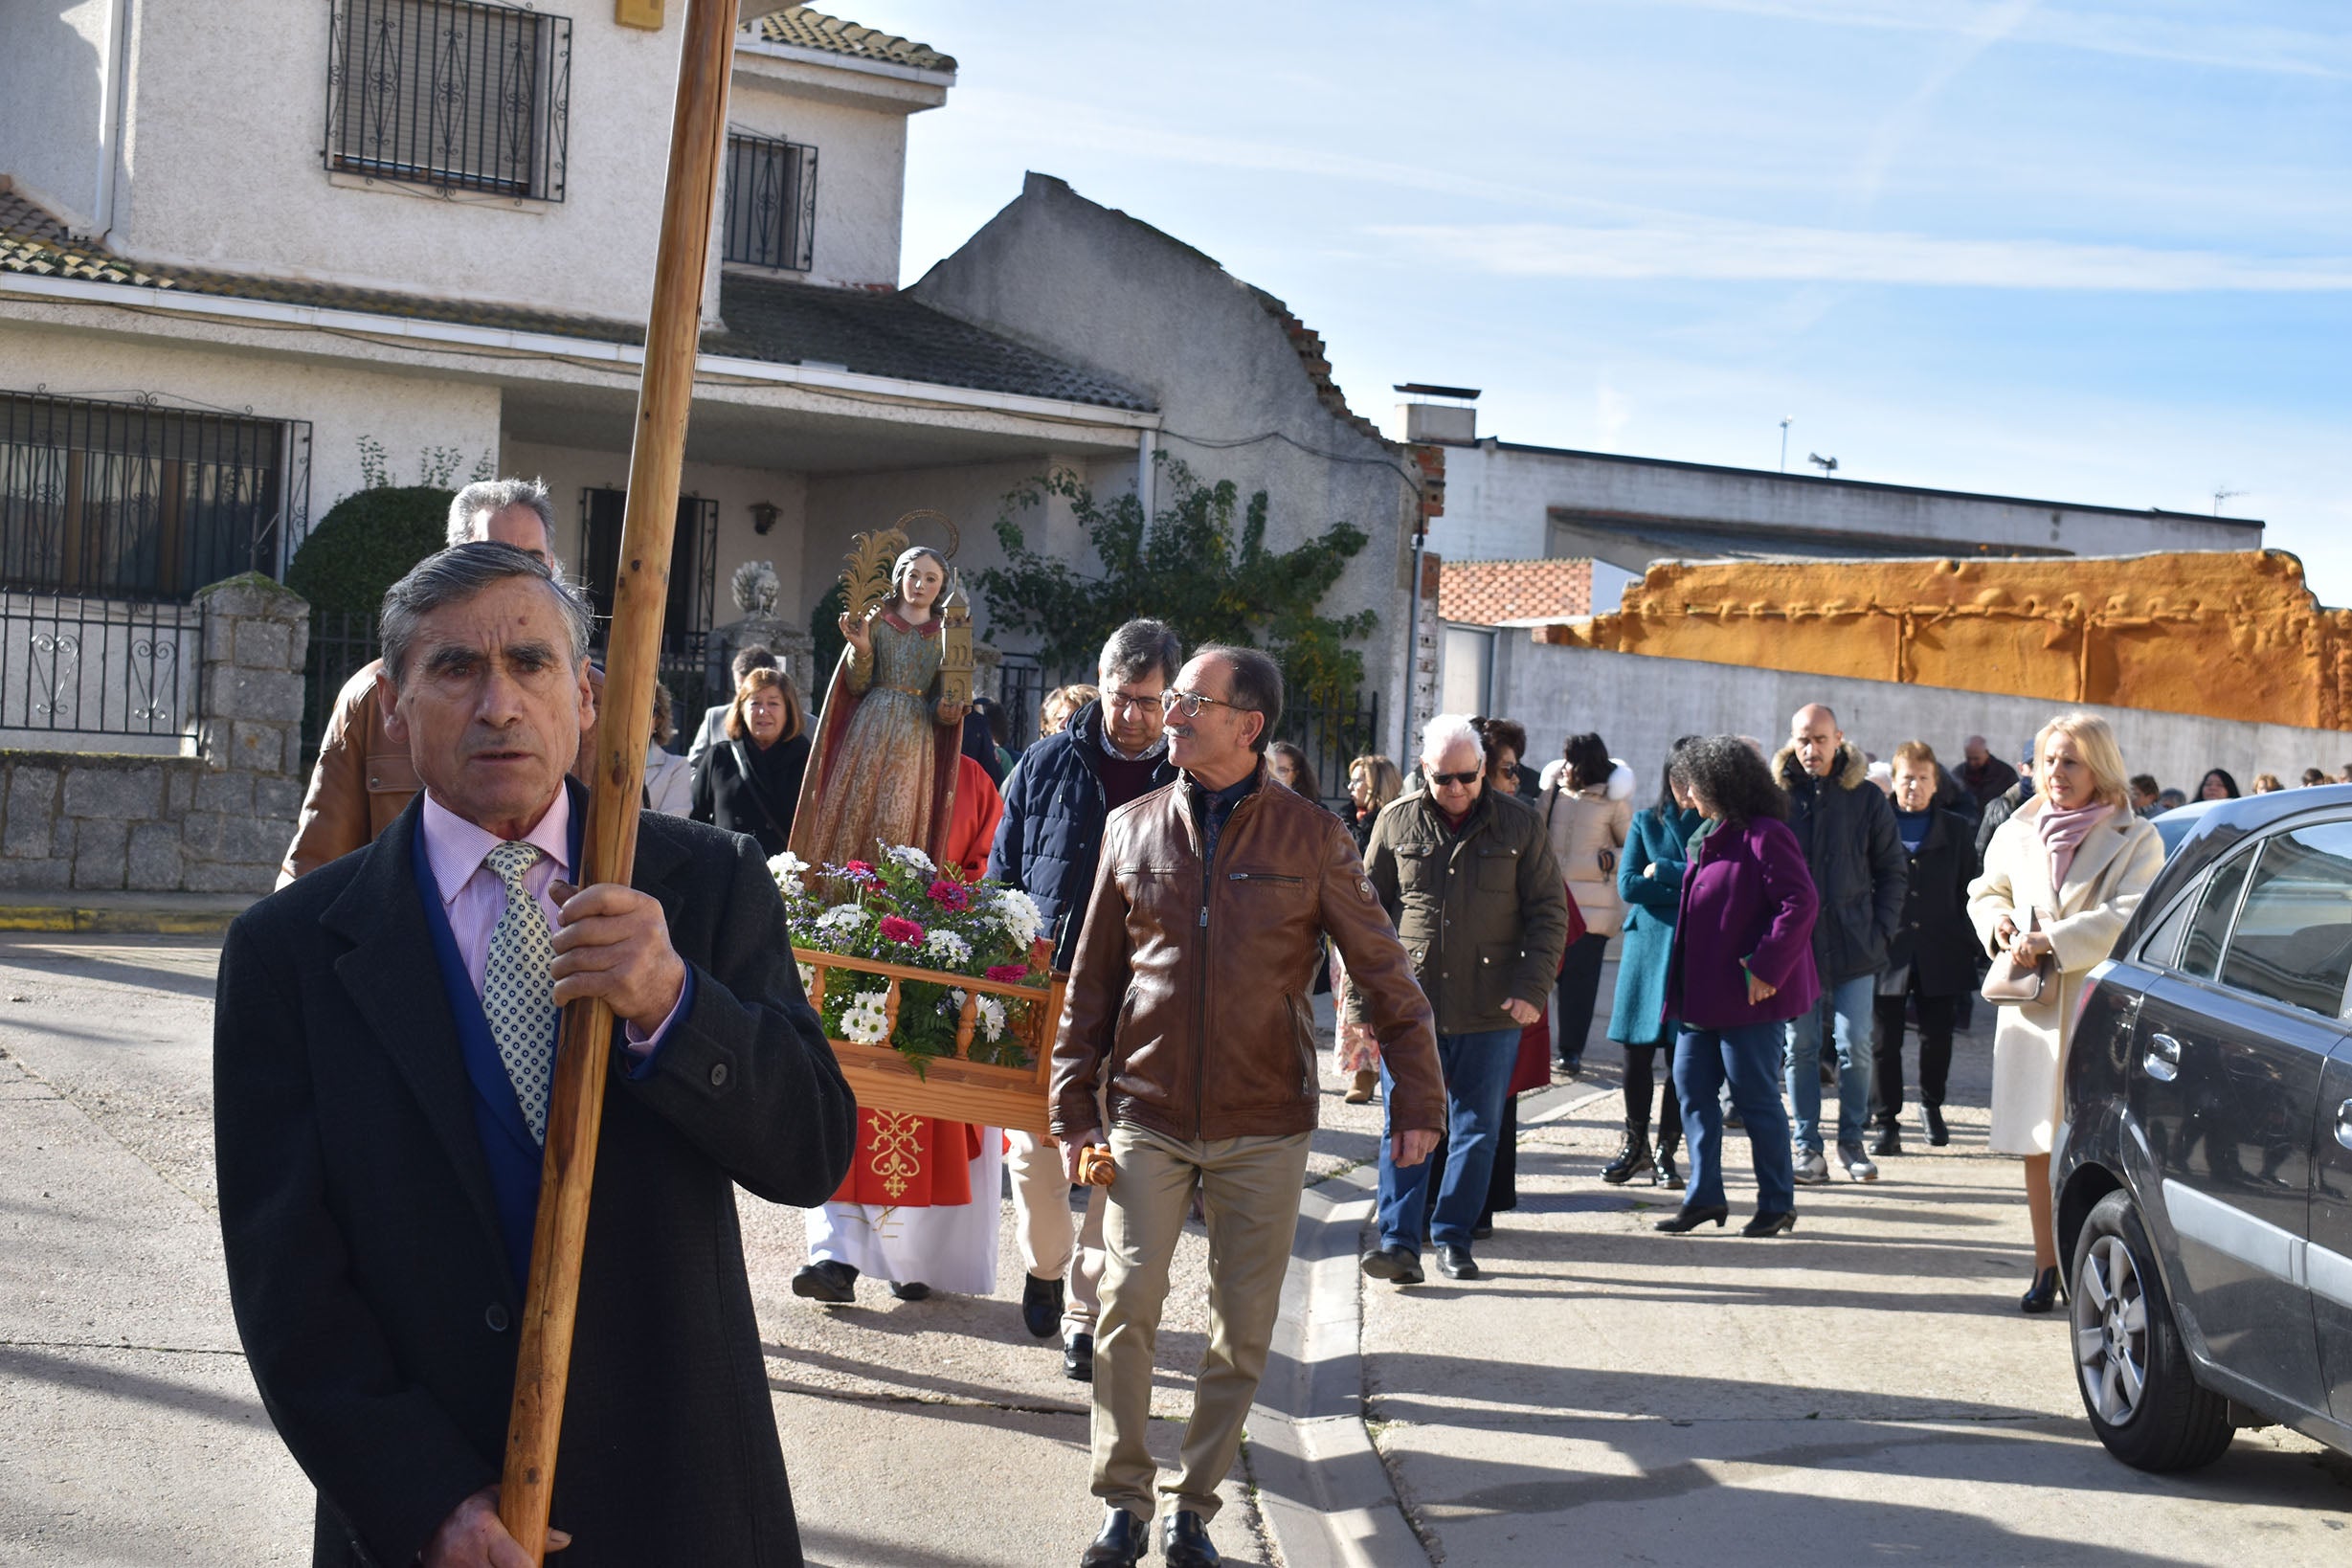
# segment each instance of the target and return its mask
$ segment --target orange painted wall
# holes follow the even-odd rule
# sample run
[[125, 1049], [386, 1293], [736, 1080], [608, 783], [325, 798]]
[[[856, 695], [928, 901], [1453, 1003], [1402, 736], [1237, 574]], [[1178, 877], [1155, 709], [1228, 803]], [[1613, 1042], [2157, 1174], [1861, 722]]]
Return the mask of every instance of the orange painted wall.
[[2304, 727], [2352, 729], [2352, 612], [2323, 609], [2304, 584], [2301, 564], [2291, 554], [2270, 550], [2064, 558], [1658, 564], [1626, 591], [1621, 612], [1542, 628], [1538, 641], [1605, 650]]

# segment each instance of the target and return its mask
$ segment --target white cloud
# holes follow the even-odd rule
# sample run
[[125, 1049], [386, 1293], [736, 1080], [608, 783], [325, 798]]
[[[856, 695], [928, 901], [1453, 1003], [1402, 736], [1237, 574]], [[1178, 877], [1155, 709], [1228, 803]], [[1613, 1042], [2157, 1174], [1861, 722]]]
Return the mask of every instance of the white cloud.
[[1610, 280], [1672, 280], [1880, 283], [2018, 289], [2141, 292], [2329, 292], [2352, 289], [2352, 258], [2262, 258], [2215, 252], [2026, 239], [1956, 238], [1907, 233], [1766, 225], [1692, 216], [1674, 220], [1624, 226], [1522, 224], [1376, 226], [1369, 231], [1446, 263], [1507, 276]]

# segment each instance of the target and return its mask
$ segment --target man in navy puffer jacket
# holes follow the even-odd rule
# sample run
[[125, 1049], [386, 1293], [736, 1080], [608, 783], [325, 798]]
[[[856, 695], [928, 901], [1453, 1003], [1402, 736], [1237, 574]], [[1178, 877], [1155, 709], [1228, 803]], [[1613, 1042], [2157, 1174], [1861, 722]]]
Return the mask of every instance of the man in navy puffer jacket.
[[[1040, 740], [1024, 752], [1002, 789], [1004, 810], [987, 867], [987, 878], [1023, 889], [1037, 905], [1055, 945], [1054, 968], [1069, 969], [1094, 880], [1109, 812], [1174, 780], [1176, 773], [1167, 761], [1160, 695], [1175, 680], [1184, 659], [1176, 636], [1162, 622], [1138, 618], [1120, 627], [1106, 643], [1097, 663], [1101, 699], [1081, 708], [1063, 731]], [[1007, 1135], [1018, 1241], [1027, 1273], [1022, 1307], [1024, 1325], [1039, 1339], [1063, 1334], [1065, 1377], [1091, 1381], [1094, 1317], [1102, 1265], [1103, 1189], [1090, 1189], [1083, 1231], [1072, 1226], [1065, 1172], [1056, 1146], [1015, 1131]]]

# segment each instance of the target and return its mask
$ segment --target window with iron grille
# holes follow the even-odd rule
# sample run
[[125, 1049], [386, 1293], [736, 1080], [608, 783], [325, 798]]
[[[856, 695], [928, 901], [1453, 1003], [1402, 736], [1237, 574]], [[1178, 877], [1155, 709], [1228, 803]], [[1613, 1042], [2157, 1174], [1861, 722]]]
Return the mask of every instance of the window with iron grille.
[[0, 392], [0, 588], [139, 599], [185, 600], [201, 587], [249, 570], [278, 575], [288, 547], [307, 530], [308, 424], [164, 408], [147, 401], [112, 402]]
[[[712, 627], [715, 606], [715, 569], [718, 504], [715, 500], [682, 495], [678, 500], [662, 634], [664, 658], [693, 644]], [[601, 648], [614, 612], [625, 506], [625, 490], [591, 487], [582, 491], [579, 566], [596, 619], [594, 641]]]
[[477, 0], [333, 0], [328, 63], [325, 162], [328, 169], [459, 190], [557, 201], [564, 199], [571, 24], [570, 19]]
[[812, 238], [817, 166], [817, 147], [756, 136], [730, 134], [728, 140], [726, 204], [724, 217], [723, 260], [783, 270], [807, 271], [812, 266]]

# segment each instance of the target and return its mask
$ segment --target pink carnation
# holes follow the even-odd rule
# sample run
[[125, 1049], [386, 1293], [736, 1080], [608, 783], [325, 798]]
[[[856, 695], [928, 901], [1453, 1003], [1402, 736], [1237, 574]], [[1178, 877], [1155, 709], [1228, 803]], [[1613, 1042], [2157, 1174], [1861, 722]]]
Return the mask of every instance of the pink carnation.
[[908, 945], [920, 944], [924, 939], [926, 934], [923, 927], [914, 921], [897, 916], [885, 916], [879, 923], [879, 933], [885, 939]]
[[961, 910], [970, 907], [971, 898], [969, 890], [959, 883], [945, 879], [934, 880], [928, 890], [928, 896], [935, 903], [952, 910]]
[[1021, 963], [1007, 963], [989, 967], [985, 972], [986, 977], [993, 981], [1005, 982], [1018, 982], [1028, 978], [1028, 966]]

